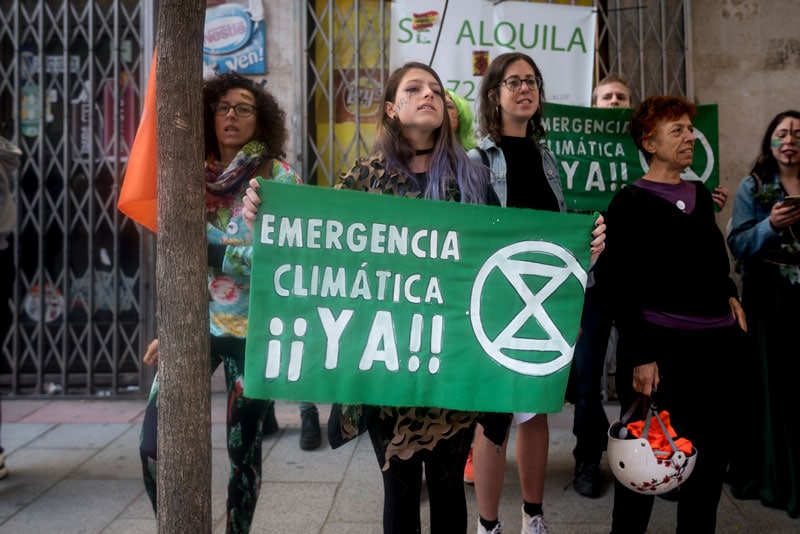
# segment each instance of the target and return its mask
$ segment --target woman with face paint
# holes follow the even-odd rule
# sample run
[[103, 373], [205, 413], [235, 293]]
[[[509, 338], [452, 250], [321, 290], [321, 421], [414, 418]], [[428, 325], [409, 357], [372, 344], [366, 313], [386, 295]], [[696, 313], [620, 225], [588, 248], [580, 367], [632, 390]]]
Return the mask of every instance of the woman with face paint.
[[448, 89], [446, 91], [446, 101], [448, 114], [452, 129], [458, 141], [466, 151], [476, 146], [474, 129], [473, 126], [474, 118], [468, 101], [453, 91]]
[[[386, 83], [381, 112], [376, 126], [375, 143], [371, 154], [358, 160], [353, 167], [339, 178], [335, 188], [416, 198], [479, 204], [491, 203], [486, 166], [470, 160], [456, 139], [447, 115], [444, 89], [438, 74], [425, 64], [413, 62], [393, 71]], [[385, 534], [402, 534], [421, 532], [420, 502], [424, 470], [430, 507], [430, 533], [435, 534], [465, 533], [467, 528], [467, 511], [463, 475], [476, 417], [476, 413], [435, 407], [333, 406], [341, 411], [341, 436], [333, 441], [338, 442], [354, 437], [356, 428], [367, 429], [383, 476], [384, 488], [383, 526]], [[249, 225], [255, 220], [260, 199], [254, 181], [244, 197], [244, 216]], [[364, 201], [368, 203], [371, 195], [364, 195]]]
[[800, 111], [789, 110], [775, 116], [764, 133], [758, 157], [750, 173], [740, 184], [735, 199], [730, 231], [727, 241], [742, 276], [742, 299], [749, 323], [749, 376], [758, 377], [747, 384], [746, 391], [753, 394], [748, 422], [751, 426], [748, 431], [760, 441], [756, 454], [747, 455], [746, 461], [736, 462], [731, 467], [732, 492], [736, 497], [760, 499], [765, 505], [786, 509], [791, 517], [800, 517], [800, 427], [796, 413], [796, 382], [800, 372], [800, 362], [796, 331], [800, 321], [800, 205], [792, 197], [800, 197]]

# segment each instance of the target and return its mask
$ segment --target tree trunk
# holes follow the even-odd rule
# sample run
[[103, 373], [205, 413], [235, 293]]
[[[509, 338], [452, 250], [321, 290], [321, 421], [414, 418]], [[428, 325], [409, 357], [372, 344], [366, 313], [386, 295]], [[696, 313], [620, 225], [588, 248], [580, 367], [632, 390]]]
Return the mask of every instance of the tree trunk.
[[157, 303], [159, 348], [158, 461], [158, 531], [166, 533], [211, 533], [211, 467], [209, 329], [207, 290], [207, 251], [205, 229], [205, 197], [202, 92], [202, 49], [205, 0], [159, 0], [156, 46], [158, 186]]

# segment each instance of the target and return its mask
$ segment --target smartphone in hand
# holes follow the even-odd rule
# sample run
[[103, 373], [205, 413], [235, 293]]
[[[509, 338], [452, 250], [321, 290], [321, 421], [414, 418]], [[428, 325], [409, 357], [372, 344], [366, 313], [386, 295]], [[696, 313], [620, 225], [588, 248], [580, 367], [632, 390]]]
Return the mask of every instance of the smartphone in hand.
[[792, 195], [790, 196], [785, 196], [783, 202], [785, 207], [792, 207], [796, 208], [796, 207], [800, 206], [800, 195]]

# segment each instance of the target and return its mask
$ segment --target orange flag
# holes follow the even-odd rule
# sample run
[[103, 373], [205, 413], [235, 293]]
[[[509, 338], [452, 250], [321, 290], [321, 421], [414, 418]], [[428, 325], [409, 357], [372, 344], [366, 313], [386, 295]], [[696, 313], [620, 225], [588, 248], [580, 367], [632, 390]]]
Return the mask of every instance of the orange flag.
[[131, 150], [125, 175], [118, 200], [118, 209], [130, 218], [157, 233], [157, 179], [156, 116], [156, 59], [154, 54], [145, 95], [145, 100], [141, 120]]

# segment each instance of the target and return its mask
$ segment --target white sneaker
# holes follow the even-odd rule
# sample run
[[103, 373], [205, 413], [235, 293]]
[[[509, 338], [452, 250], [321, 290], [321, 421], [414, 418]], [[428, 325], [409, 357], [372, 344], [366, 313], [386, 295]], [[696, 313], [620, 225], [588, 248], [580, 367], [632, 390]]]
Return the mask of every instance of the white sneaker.
[[478, 524], [478, 534], [502, 534], [502, 523], [498, 523], [491, 531], [487, 531], [479, 521]]
[[548, 534], [548, 526], [542, 514], [537, 515], [532, 517], [525, 513], [524, 506], [523, 505], [522, 514], [522, 521], [521, 534]]

